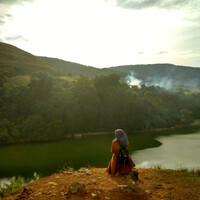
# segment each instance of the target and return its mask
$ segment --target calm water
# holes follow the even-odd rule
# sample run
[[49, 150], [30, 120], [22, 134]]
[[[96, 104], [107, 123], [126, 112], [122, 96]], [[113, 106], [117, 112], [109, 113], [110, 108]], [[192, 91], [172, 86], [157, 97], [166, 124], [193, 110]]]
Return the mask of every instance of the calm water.
[[[110, 151], [111, 149], [111, 143], [113, 139], [113, 135], [103, 135], [99, 136], [86, 136], [82, 138], [78, 139], [72, 138], [61, 141], [44, 143], [37, 143], [19, 144], [4, 146], [0, 146], [0, 178], [16, 176], [31, 177], [35, 171], [40, 175], [45, 176], [49, 175], [56, 172], [66, 166], [73, 167], [71, 168], [77, 169], [81, 167], [93, 166], [98, 167], [107, 167], [112, 155]], [[139, 150], [152, 147], [159, 146], [161, 143], [153, 139], [150, 135], [146, 134], [138, 134], [133, 136], [129, 136], [130, 146], [129, 153]]]
[[[56, 142], [40, 143], [16, 144], [14, 145], [0, 146], [0, 179], [15, 176], [31, 177], [36, 172], [42, 176], [46, 176], [56, 172], [66, 166], [76, 169], [89, 166], [100, 167], [107, 167], [112, 155], [110, 151], [113, 135], [103, 135], [99, 136], [88, 136], [78, 139], [72, 138]], [[150, 167], [159, 164], [163, 167], [169, 168], [192, 167], [200, 167], [200, 161], [199, 157], [200, 151], [200, 132], [193, 134], [181, 135], [163, 136], [159, 136], [158, 133], [151, 133], [131, 135], [128, 136], [130, 144], [129, 152], [137, 166], [138, 167]]]
[[132, 156], [137, 164], [138, 169], [139, 168], [147, 168], [159, 166], [162, 168], [173, 169], [177, 169], [186, 168], [191, 169], [200, 168], [200, 132], [198, 132], [198, 133], [186, 135], [182, 135], [162, 136], [155, 139], [162, 143], [162, 145], [158, 147], [154, 148], [144, 149], [146, 150], [137, 151], [132, 153]]

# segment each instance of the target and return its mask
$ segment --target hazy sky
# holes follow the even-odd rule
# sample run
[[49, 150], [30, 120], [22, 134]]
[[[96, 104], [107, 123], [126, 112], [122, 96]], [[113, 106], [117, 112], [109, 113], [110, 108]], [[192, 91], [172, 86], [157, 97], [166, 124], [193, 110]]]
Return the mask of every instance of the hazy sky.
[[106, 67], [129, 64], [169, 63], [180, 65], [200, 67], [200, 0], [0, 0], [0, 41], [8, 43], [18, 47], [35, 55], [55, 57], [70, 61], [101, 68]]

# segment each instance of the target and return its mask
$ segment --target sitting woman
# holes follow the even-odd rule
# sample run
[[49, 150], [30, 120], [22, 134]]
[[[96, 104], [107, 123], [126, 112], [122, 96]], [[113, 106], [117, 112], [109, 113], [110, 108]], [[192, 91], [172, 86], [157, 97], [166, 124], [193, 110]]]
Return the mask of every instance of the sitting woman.
[[115, 137], [112, 143], [111, 151], [113, 155], [110, 163], [109, 164], [108, 168], [105, 170], [109, 173], [113, 175], [118, 172], [121, 174], [130, 174], [128, 173], [132, 172], [132, 167], [136, 166], [135, 165], [131, 158], [129, 156], [129, 162], [125, 164], [119, 162], [117, 156], [118, 155], [120, 151], [120, 146], [121, 148], [126, 147], [124, 148], [128, 149], [128, 139], [126, 134], [122, 129], [119, 129], [115, 130]]

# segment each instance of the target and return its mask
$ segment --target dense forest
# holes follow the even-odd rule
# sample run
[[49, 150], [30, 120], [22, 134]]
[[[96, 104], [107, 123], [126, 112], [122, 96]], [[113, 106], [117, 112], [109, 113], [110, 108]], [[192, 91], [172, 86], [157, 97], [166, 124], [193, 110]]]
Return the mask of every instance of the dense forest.
[[200, 118], [200, 95], [197, 93], [186, 94], [182, 92], [174, 92], [158, 87], [153, 86], [149, 87], [144, 86], [138, 87], [130, 87], [125, 83], [120, 81], [120, 77], [116, 75], [99, 76], [92, 79], [82, 77], [74, 81], [66, 81], [43, 72], [37, 72], [32, 75], [28, 84], [12, 85], [4, 84], [1, 80], [0, 95], [0, 139], [1, 143], [6, 143], [18, 141], [41, 141], [58, 139], [69, 133], [94, 132], [99, 131], [112, 131], [119, 127], [129, 131], [142, 130], [152, 128], [171, 127], [178, 123], [190, 123], [195, 119]]
[[[131, 86], [127, 84], [125, 77], [129, 72], [124, 73], [128, 68], [118, 67], [118, 71], [124, 69], [124, 72], [115, 73], [114, 69], [102, 70], [73, 63], [67, 62], [68, 70], [65, 69], [66, 61], [62, 61], [55, 59], [51, 59], [46, 62], [44, 58], [35, 56], [10, 45], [2, 43], [0, 43], [0, 143], [8, 143], [24, 141], [46, 141], [64, 138], [67, 134], [106, 131], [112, 131], [117, 128], [122, 128], [127, 131], [132, 132], [140, 130], [148, 130], [154, 128], [172, 127], [178, 123], [186, 124], [191, 122], [195, 119], [200, 119], [200, 93], [196, 92], [190, 92], [179, 88], [178, 90], [171, 90], [156, 86], [150, 86], [143, 84], [136, 86]], [[89, 74], [86, 78], [82, 73]], [[189, 69], [184, 69], [183, 75]], [[163, 71], [159, 68], [158, 72]], [[60, 67], [55, 66], [60, 64]], [[145, 75], [145, 72], [140, 74]]]

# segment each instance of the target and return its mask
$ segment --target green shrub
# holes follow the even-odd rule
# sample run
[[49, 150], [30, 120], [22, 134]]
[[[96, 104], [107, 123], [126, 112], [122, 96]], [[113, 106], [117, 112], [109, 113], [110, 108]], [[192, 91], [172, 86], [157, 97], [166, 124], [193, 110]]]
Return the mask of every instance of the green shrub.
[[16, 179], [12, 178], [9, 179], [10, 183], [4, 183], [3, 186], [0, 186], [0, 198], [6, 195], [8, 195], [20, 188], [23, 184], [23, 179], [19, 177], [19, 178]]
[[24, 185], [25, 185], [34, 181], [38, 180], [41, 176], [37, 173], [35, 172], [32, 177], [26, 178], [26, 179], [22, 177], [14, 178], [16, 177], [10, 178], [8, 179], [9, 183], [4, 183], [1, 187], [1, 183], [0, 186], [0, 198], [5, 197], [3, 196], [11, 194]]

